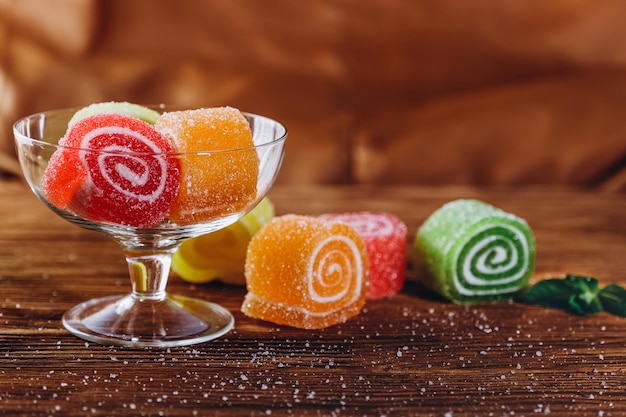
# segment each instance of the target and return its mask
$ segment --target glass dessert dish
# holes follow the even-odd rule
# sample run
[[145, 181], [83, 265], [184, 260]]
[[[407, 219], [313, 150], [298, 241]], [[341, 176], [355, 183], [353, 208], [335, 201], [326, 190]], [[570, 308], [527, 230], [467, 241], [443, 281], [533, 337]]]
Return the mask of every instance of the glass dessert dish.
[[[128, 294], [93, 299], [77, 305], [66, 312], [62, 320], [66, 329], [78, 337], [101, 344], [138, 347], [165, 347], [190, 345], [218, 338], [228, 332], [234, 325], [234, 318], [227, 309], [205, 300], [170, 294], [166, 290], [172, 255], [185, 239], [212, 232], [232, 224], [249, 211], [266, 195], [275, 179], [282, 161], [287, 131], [279, 122], [258, 115], [243, 113], [252, 133], [253, 146], [222, 149], [166, 152], [135, 150], [113, 144], [96, 149], [89, 146], [71, 146], [60, 140], [66, 134], [68, 123], [78, 109], [63, 109], [34, 114], [18, 120], [14, 125], [16, 149], [23, 172], [32, 191], [55, 213], [71, 223], [86, 229], [104, 234], [118, 244], [127, 259], [132, 291]], [[151, 209], [142, 205], [142, 196], [129, 196], [131, 186], [154, 186], [153, 193], [168, 187], [161, 173], [151, 173], [153, 169], [162, 170], [164, 166], [172, 167], [177, 179], [176, 198], [181, 199], [185, 188], [185, 202], [180, 204], [177, 217], [161, 207], [162, 215], [145, 221], [137, 219]], [[65, 205], [57, 201], [80, 174], [72, 172], [71, 159], [83, 161], [93, 161], [99, 173], [84, 180]], [[71, 160], [57, 182], [48, 181], [46, 171], [60, 159]], [[161, 107], [153, 107], [160, 112], [172, 109]], [[85, 191], [91, 187], [98, 192]]]

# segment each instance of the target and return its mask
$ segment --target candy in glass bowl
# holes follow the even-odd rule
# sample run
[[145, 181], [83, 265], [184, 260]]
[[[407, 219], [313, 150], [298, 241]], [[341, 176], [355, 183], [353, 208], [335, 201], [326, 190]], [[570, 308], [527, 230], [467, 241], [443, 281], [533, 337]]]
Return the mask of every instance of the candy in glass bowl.
[[181, 346], [204, 342], [224, 335], [234, 326], [234, 318], [227, 309], [202, 299], [170, 294], [166, 290], [172, 255], [185, 239], [213, 232], [235, 222], [258, 204], [272, 186], [281, 165], [287, 133], [285, 127], [272, 119], [226, 107], [195, 109], [175, 109], [164, 106], [149, 107], [128, 103], [98, 103], [81, 109], [60, 109], [34, 114], [18, 120], [14, 125], [16, 149], [25, 178], [35, 195], [55, 213], [75, 225], [106, 235], [119, 245], [128, 263], [131, 286], [131, 293], [92, 299], [75, 306], [63, 315], [63, 325], [74, 335], [93, 342], [125, 346]]

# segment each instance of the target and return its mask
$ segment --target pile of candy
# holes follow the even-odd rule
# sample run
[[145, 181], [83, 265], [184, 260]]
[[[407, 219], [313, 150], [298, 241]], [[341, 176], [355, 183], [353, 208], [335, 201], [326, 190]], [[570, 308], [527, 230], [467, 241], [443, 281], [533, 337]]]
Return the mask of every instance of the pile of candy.
[[48, 201], [59, 209], [66, 210], [92, 221], [142, 228], [155, 226], [167, 219], [180, 225], [194, 224], [243, 210], [255, 199], [259, 165], [258, 155], [253, 147], [252, 133], [247, 120], [239, 110], [226, 107], [160, 113], [137, 104], [108, 102], [94, 104], [76, 112], [68, 124], [68, 129], [51, 158], [42, 178], [42, 189]]
[[[44, 173], [42, 188], [50, 204], [97, 222], [105, 222], [134, 227], [152, 227], [167, 219], [180, 225], [192, 224], [242, 210], [256, 198], [259, 159], [253, 145], [250, 127], [241, 112], [230, 107], [159, 113], [141, 106], [127, 103], [100, 103], [79, 110], [69, 123], [67, 132]], [[391, 213], [353, 212], [314, 216], [286, 215], [275, 217], [272, 203], [266, 197], [256, 208], [234, 224], [220, 231], [188, 240], [174, 254], [172, 269], [187, 281], [198, 283], [219, 279], [228, 283], [246, 285], [248, 290], [240, 310], [250, 317], [305, 329], [323, 328], [343, 322], [360, 313], [367, 300], [391, 297], [402, 289], [406, 277], [407, 226]], [[535, 243], [531, 230], [524, 220], [484, 203], [473, 200], [458, 200], [443, 206], [429, 217], [417, 231], [412, 247], [413, 262], [423, 283], [453, 302], [467, 304], [506, 299], [527, 286], [534, 267]], [[214, 150], [235, 148], [237, 152], [204, 152]]]
[[287, 215], [276, 218], [261, 229], [252, 239], [248, 248], [245, 269], [248, 291], [241, 309], [248, 316], [302, 328], [320, 328], [343, 322], [360, 312], [367, 299], [376, 299], [392, 296], [403, 287], [406, 263], [405, 254], [407, 227], [396, 217], [387, 213], [361, 213], [331, 214], [315, 217]]
[[[245, 269], [248, 291], [241, 309], [247, 316], [301, 328], [319, 328], [341, 323], [359, 312], [367, 299], [388, 298], [400, 291], [405, 281], [407, 228], [399, 219], [388, 213], [362, 213], [329, 214], [317, 217], [286, 215], [270, 221], [253, 237], [248, 247]], [[418, 275], [422, 282], [454, 303], [471, 304], [507, 299], [526, 287], [534, 268], [535, 246], [532, 232], [524, 220], [484, 203], [473, 200], [458, 200], [445, 205], [430, 216], [417, 232], [413, 245], [413, 259]], [[340, 224], [351, 227], [356, 233], [349, 234]]]

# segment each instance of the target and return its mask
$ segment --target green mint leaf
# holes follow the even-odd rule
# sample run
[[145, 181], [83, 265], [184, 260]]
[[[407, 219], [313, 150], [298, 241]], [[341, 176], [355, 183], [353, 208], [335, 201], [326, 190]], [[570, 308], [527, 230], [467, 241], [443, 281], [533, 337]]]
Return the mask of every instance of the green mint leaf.
[[573, 288], [577, 289], [580, 293], [587, 292], [597, 293], [599, 290], [599, 282], [596, 278], [588, 276], [579, 275], [571, 274], [567, 274], [564, 281]]
[[575, 293], [568, 283], [561, 279], [553, 278], [540, 281], [533, 285], [521, 295], [520, 301], [527, 304], [534, 304], [552, 308], [567, 309], [569, 308], [569, 300]]
[[532, 286], [521, 295], [520, 301], [527, 304], [534, 304], [546, 307], [560, 309], [572, 313], [580, 315], [589, 315], [597, 313], [603, 310], [603, 306], [598, 299], [598, 295], [600, 290], [598, 280], [592, 277], [568, 274], [564, 279], [554, 278], [544, 280], [537, 283]]
[[599, 298], [605, 311], [618, 316], [626, 317], [626, 289], [614, 283], [612, 283], [603, 288], [599, 293]]
[[598, 298], [598, 295], [600, 291], [599, 283], [596, 278], [569, 274], [566, 276], [565, 281], [575, 292], [568, 300], [569, 307], [572, 312], [583, 315], [589, 315], [601, 312], [603, 307]]
[[569, 305], [571, 312], [582, 315], [591, 315], [603, 311], [603, 306], [595, 294], [592, 298], [589, 293], [572, 296], [569, 301]]

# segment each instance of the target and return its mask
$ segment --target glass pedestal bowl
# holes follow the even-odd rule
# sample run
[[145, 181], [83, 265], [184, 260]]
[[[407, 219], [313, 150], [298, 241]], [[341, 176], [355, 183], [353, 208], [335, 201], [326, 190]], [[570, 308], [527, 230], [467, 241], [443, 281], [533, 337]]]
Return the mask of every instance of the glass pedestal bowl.
[[[225, 149], [188, 153], [156, 153], [135, 152], [116, 146], [93, 149], [69, 149], [58, 143], [67, 130], [68, 122], [77, 109], [63, 109], [34, 114], [18, 120], [14, 125], [16, 149], [25, 178], [35, 195], [53, 211], [69, 222], [89, 230], [104, 234], [118, 244], [127, 259], [132, 291], [128, 294], [93, 299], [75, 306], [63, 315], [63, 324], [68, 331], [81, 338], [101, 344], [138, 347], [165, 347], [190, 345], [214, 339], [227, 333], [234, 325], [234, 318], [227, 309], [205, 300], [169, 294], [166, 290], [172, 255], [185, 239], [212, 232], [232, 224], [255, 206], [268, 192], [275, 179], [282, 161], [287, 131], [280, 123], [262, 116], [244, 113], [251, 127], [254, 146], [236, 149]], [[203, 215], [176, 222], [168, 215], [148, 227], [107, 220], [91, 215], [89, 205], [94, 203], [88, 192], [77, 192], [66, 208], [51, 203], [44, 182], [49, 162], [63, 152], [73, 153], [81, 161], [96, 161], [96, 166], [114, 169], [104, 175], [111, 186], [96, 187], [90, 177], [84, 182], [96, 188], [102, 201], [107, 201], [109, 190], [119, 189], [114, 173], [141, 183], [156, 177], [148, 171], [164, 160], [177, 164], [183, 173], [186, 167], [201, 168], [201, 172], [187, 177], [192, 183], [195, 175], [203, 175], [202, 171], [211, 171], [213, 181], [208, 185], [205, 181], [197, 192], [207, 196], [197, 208]], [[254, 179], [251, 187], [237, 187], [238, 178]], [[171, 109], [155, 107], [158, 112]], [[129, 202], [128, 210], [137, 209]]]

